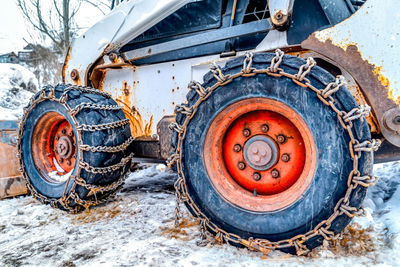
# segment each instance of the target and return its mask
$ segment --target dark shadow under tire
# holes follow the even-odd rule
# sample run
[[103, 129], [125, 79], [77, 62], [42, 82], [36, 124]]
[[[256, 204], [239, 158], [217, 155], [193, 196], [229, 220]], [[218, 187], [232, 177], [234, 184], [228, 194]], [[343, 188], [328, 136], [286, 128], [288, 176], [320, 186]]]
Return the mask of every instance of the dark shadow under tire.
[[99, 204], [115, 194], [122, 185], [130, 166], [131, 156], [126, 148], [132, 141], [129, 123], [122, 110], [109, 95], [98, 90], [77, 86], [60, 84], [54, 87], [48, 86], [34, 96], [27, 107], [20, 125], [19, 140], [19, 152], [21, 167], [29, 189], [34, 196], [42, 202], [69, 211], [76, 212], [88, 207]]
[[[328, 106], [319, 100], [315, 92], [302, 87], [285, 77], [275, 77], [264, 74], [258, 74], [250, 77], [240, 77], [225, 85], [218, 87], [198, 107], [195, 114], [187, 125], [185, 135], [179, 148], [182, 152], [179, 174], [183, 181], [190, 199], [185, 203], [193, 215], [199, 214], [194, 211], [193, 205], [214, 225], [227, 232], [248, 240], [259, 238], [275, 242], [292, 238], [307, 233], [332, 215], [339, 200], [345, 196], [349, 174], [354, 166], [349, 151], [349, 136], [337, 118], [337, 114]], [[206, 137], [211, 125], [219, 113], [234, 103], [251, 98], [265, 98], [284, 103], [300, 115], [312, 133], [316, 148], [316, 165], [312, 180], [306, 191], [292, 204], [283, 208], [268, 212], [258, 212], [246, 209], [228, 201], [215, 187], [206, 168], [206, 162], [217, 159], [204, 157], [204, 149]], [[307, 76], [313, 86], [322, 89], [335, 80], [333, 76], [321, 68], [315, 66]], [[339, 91], [332, 95], [339, 109], [348, 112], [359, 106], [346, 88], [342, 86]], [[356, 120], [352, 129], [353, 136], [361, 142], [371, 139], [369, 128], [365, 120]], [[284, 56], [280, 67], [287, 73], [296, 74], [305, 61], [291, 56]], [[275, 54], [264, 53], [254, 55], [252, 65], [255, 69], [264, 69], [269, 66]], [[223, 74], [234, 74], [241, 71], [245, 57], [242, 56], [227, 62], [222, 70]], [[362, 153], [359, 162], [360, 175], [370, 175], [372, 171], [372, 153]], [[353, 207], [359, 209], [367, 191], [366, 187], [358, 186], [352, 192], [349, 203]], [[332, 223], [329, 229], [336, 234], [342, 231], [351, 220], [346, 214], [340, 214]], [[319, 233], [302, 244], [309, 249], [321, 245], [324, 238]], [[192, 89], [187, 95], [187, 103], [182, 105], [190, 109], [199, 99], [199, 93]], [[210, 71], [204, 77], [203, 88], [209, 88], [218, 82]], [[177, 126], [182, 127], [187, 117], [184, 113], [176, 113]], [[178, 134], [175, 130], [171, 142], [172, 147], [178, 148]], [[284, 251], [296, 254], [295, 246], [288, 246]]]

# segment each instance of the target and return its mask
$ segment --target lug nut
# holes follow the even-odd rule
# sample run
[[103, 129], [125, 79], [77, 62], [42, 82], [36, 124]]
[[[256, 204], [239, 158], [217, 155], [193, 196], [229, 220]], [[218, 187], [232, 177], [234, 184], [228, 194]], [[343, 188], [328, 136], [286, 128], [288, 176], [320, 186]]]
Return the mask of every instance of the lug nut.
[[71, 165], [71, 161], [69, 160], [66, 161], [66, 162], [69, 167]]
[[265, 133], [266, 131], [267, 133], [269, 129], [268, 125], [265, 124], [261, 126], [261, 131]]
[[250, 129], [247, 129], [247, 128], [243, 130], [243, 134], [245, 137], [249, 137], [251, 134], [251, 133]]
[[281, 157], [281, 159], [283, 162], [287, 162], [291, 159], [290, 158], [289, 154], [285, 154], [287, 153], [283, 154]]
[[241, 170], [245, 169], [246, 166], [244, 162], [239, 162], [238, 164], [238, 168]]
[[259, 181], [261, 178], [261, 174], [257, 172], [256, 171], [253, 175], [253, 179], [256, 181]]
[[280, 135], [277, 136], [277, 141], [282, 144], [283, 143], [286, 141], [286, 137], [285, 136], [280, 134]]
[[278, 178], [280, 175], [278, 170], [277, 169], [273, 169], [271, 172], [272, 177], [274, 178]]
[[64, 134], [66, 134], [66, 130], [64, 129], [63, 128], [61, 132]]
[[61, 162], [59, 163], [61, 163], [65, 162], [64, 161], [63, 157], [62, 159], [61, 157], [59, 161]]
[[234, 151], [236, 152], [240, 152], [242, 148], [241, 147], [239, 144], [235, 144], [234, 147]]

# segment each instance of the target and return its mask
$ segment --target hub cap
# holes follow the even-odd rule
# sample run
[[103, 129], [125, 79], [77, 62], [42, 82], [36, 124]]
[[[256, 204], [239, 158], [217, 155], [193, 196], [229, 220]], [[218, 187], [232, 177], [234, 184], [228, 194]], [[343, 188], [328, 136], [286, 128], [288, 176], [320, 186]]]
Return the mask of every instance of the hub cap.
[[275, 164], [278, 158], [279, 149], [277, 145], [273, 139], [268, 136], [260, 135], [251, 137], [245, 144], [243, 154], [246, 162], [254, 169], [259, 170], [266, 170]]
[[212, 123], [207, 133], [204, 148], [204, 155], [205, 163], [208, 174], [215, 187], [224, 198], [237, 205], [246, 209], [257, 211], [270, 211], [283, 208], [293, 203], [300, 198], [310, 183], [314, 174], [316, 161], [315, 146], [311, 132], [299, 114], [288, 106], [280, 102], [264, 98], [251, 98], [234, 103], [219, 113]]
[[32, 137], [32, 156], [38, 171], [45, 180], [51, 183], [63, 183], [69, 178], [75, 166], [77, 152], [76, 145], [76, 141], [72, 126], [69, 123], [62, 115], [56, 112], [48, 112], [40, 118], [34, 129]]

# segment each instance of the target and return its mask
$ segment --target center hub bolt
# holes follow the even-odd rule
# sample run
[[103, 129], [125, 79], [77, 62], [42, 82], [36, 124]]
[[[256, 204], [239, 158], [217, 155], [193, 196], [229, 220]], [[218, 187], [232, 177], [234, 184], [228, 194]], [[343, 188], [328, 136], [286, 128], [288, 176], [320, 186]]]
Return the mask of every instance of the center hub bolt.
[[253, 175], [253, 179], [256, 181], [259, 181], [261, 178], [261, 174], [257, 172], [256, 171]]
[[278, 178], [280, 175], [278, 170], [277, 169], [273, 169], [271, 172], [272, 177], [274, 178]]
[[245, 137], [249, 137], [251, 134], [251, 133], [250, 129], [247, 129], [247, 128], [243, 130], [243, 134]]

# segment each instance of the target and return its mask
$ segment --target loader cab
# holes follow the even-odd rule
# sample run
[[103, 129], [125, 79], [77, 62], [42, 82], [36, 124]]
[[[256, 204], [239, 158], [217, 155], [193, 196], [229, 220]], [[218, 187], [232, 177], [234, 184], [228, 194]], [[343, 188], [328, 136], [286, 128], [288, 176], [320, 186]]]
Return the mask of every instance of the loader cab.
[[[278, 30], [285, 33], [285, 37], [288, 45], [298, 45], [314, 31], [328, 27], [337, 23], [350, 16], [355, 10], [354, 6], [349, 6], [348, 1], [342, 0], [327, 1], [321, 0], [294, 1], [293, 14], [287, 27], [277, 29], [271, 24], [268, 0], [199, 0], [187, 4], [137, 37], [121, 48], [120, 52], [124, 52], [135, 51], [146, 48], [148, 52], [140, 54], [133, 53], [129, 60], [136, 65], [151, 64], [202, 56], [216, 54], [223, 56], [234, 56], [236, 52], [250, 50], [256, 48], [271, 30]], [[153, 47], [163, 43], [163, 49], [155, 55]], [[193, 42], [193, 36], [198, 36], [197, 42]], [[172, 42], [180, 39], [178, 47], [176, 42]], [[168, 47], [168, 43], [177, 47], [172, 47]], [[326, 6], [334, 6], [334, 10]]]

